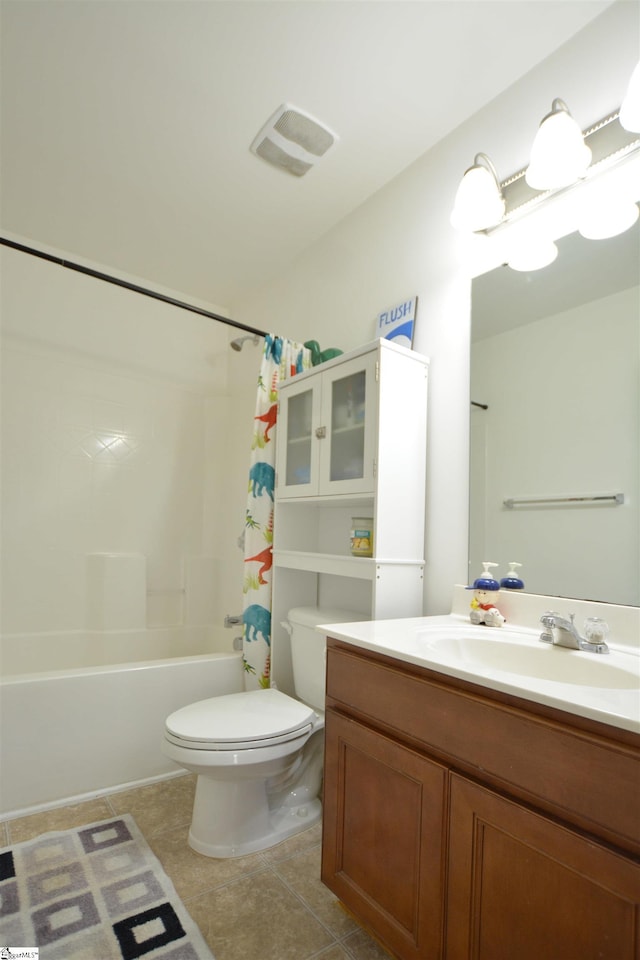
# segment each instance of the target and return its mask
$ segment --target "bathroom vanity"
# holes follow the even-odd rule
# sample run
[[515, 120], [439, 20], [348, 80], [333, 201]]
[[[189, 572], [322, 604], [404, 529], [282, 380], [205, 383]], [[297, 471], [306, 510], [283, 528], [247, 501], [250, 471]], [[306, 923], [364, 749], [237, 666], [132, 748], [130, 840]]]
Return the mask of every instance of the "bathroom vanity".
[[[627, 658], [620, 673], [608, 674], [630, 714], [610, 723], [564, 709], [553, 705], [553, 697], [516, 696], [507, 683], [461, 679], [465, 672], [421, 660], [401, 638], [376, 644], [376, 624], [349, 631], [349, 625], [336, 629], [337, 638], [328, 638], [326, 735], [322, 880], [392, 953], [403, 960], [543, 960], [636, 960], [640, 954], [640, 741], [635, 657]], [[603, 670], [617, 670], [617, 661], [579, 653], [577, 659], [538, 662], [580, 667], [586, 656], [601, 660]], [[547, 649], [540, 656], [574, 657], [574, 651]], [[537, 648], [526, 637], [524, 644], [536, 664]], [[486, 642], [504, 642], [499, 631], [489, 631]], [[415, 629], [420, 620], [395, 621]]]

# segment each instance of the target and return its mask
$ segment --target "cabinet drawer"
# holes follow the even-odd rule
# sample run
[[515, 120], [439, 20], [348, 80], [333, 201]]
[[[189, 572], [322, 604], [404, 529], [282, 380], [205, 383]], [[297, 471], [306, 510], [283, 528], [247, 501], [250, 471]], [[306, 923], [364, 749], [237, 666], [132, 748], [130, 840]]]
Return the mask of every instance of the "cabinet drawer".
[[615, 729], [602, 727], [602, 734], [571, 727], [570, 714], [545, 710], [545, 715], [536, 715], [535, 704], [502, 695], [492, 698], [491, 692], [431, 671], [358, 650], [335, 640], [328, 640], [327, 695], [329, 706], [359, 717], [411, 745], [417, 745], [453, 767], [479, 777], [491, 784], [628, 850], [640, 853], [640, 750], [625, 734], [625, 742], [618, 742]]

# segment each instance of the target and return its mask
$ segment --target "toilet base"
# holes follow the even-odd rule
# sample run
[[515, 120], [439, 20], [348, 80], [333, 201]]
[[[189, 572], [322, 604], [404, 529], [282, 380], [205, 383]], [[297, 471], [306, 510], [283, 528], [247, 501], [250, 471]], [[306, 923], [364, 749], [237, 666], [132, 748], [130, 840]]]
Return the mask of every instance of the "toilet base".
[[313, 799], [294, 806], [285, 804], [275, 809], [270, 810], [264, 781], [243, 781], [239, 784], [235, 782], [213, 781], [200, 775], [197, 783], [192, 822], [188, 839], [190, 847], [198, 853], [214, 858], [233, 858], [248, 855], [271, 847], [319, 822], [322, 815], [322, 806], [319, 799]]

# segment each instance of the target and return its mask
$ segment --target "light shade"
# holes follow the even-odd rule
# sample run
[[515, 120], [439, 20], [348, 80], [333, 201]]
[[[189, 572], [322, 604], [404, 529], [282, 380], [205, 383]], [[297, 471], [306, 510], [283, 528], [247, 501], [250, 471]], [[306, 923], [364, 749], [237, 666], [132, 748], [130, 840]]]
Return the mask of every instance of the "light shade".
[[513, 250], [508, 259], [508, 267], [520, 272], [531, 272], [546, 267], [558, 257], [558, 249], [555, 243], [549, 240], [537, 239], [522, 241]]
[[582, 132], [562, 100], [554, 99], [551, 112], [542, 120], [532, 147], [530, 164], [525, 176], [526, 182], [535, 190], [558, 189], [569, 185], [584, 176], [591, 161], [591, 151], [585, 144]]
[[637, 204], [632, 202], [612, 201], [613, 202], [595, 204], [581, 212], [579, 216], [578, 227], [579, 233], [587, 239], [605, 239], [617, 236], [633, 226], [639, 217], [640, 211]]
[[631, 77], [628, 89], [620, 110], [619, 117], [619, 121], [623, 128], [631, 132], [640, 132], [640, 63], [638, 63]]
[[502, 221], [505, 210], [505, 202], [500, 187], [495, 169], [489, 158], [484, 154], [477, 154], [474, 160], [474, 165], [466, 171], [457, 190], [451, 221], [454, 228], [473, 232], [479, 231], [495, 226]]

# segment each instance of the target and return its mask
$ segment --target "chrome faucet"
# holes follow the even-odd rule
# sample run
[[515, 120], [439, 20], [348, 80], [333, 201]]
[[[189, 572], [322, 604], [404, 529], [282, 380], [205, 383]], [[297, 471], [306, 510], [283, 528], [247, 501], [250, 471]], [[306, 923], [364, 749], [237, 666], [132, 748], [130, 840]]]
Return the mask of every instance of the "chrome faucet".
[[[601, 654], [609, 653], [609, 649], [605, 639], [609, 630], [604, 622], [593, 619], [586, 624], [595, 625], [586, 630], [587, 636], [581, 637], [574, 623], [574, 614], [570, 614], [569, 620], [553, 611], [546, 611], [539, 620], [545, 629], [540, 636], [540, 640], [554, 645]], [[596, 628], [595, 623], [602, 625]]]

